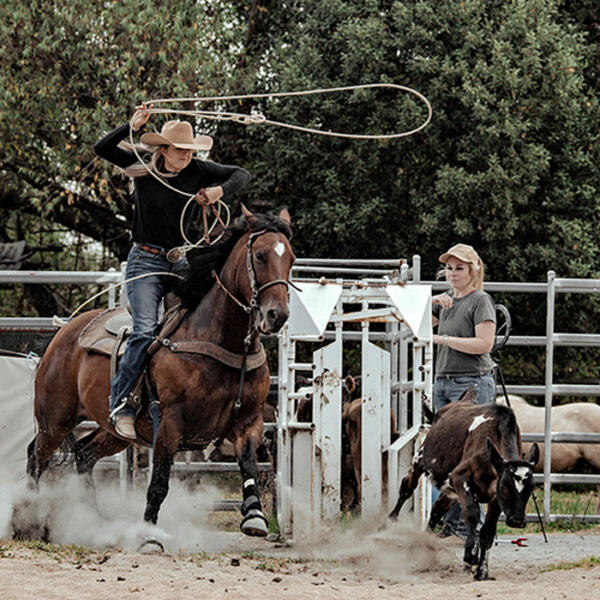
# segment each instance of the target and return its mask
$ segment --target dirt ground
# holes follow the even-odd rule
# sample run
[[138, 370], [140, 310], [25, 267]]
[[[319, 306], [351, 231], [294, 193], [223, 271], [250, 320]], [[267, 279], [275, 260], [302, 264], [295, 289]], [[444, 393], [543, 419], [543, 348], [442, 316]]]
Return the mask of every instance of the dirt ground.
[[519, 547], [509, 542], [494, 547], [490, 561], [490, 581], [474, 582], [471, 574], [463, 572], [461, 566], [462, 544], [454, 538], [443, 540], [405, 528], [401, 541], [382, 534], [361, 536], [359, 532], [335, 533], [320, 545], [293, 547], [256, 539], [249, 539], [237, 533], [214, 532], [214, 544], [225, 550], [218, 552], [163, 552], [151, 544], [137, 551], [114, 549], [99, 551], [83, 551], [79, 548], [26, 544], [0, 539], [0, 585], [3, 600], [77, 598], [81, 600], [123, 597], [180, 600], [244, 598], [281, 599], [369, 599], [409, 598], [413, 600], [467, 599], [556, 600], [563, 599], [592, 600], [600, 597], [600, 566], [559, 569], [554, 567], [564, 560], [577, 561], [600, 553], [600, 530], [577, 534], [552, 534], [548, 545], [538, 536], [528, 537], [528, 547]]
[[[396, 598], [415, 600], [475, 599], [548, 600], [595, 600], [600, 598], [600, 527], [573, 534], [549, 534], [549, 544], [538, 534], [527, 534], [527, 547], [510, 543], [518, 534], [507, 535], [492, 550], [489, 565], [490, 581], [474, 583], [472, 574], [462, 572], [462, 542], [456, 538], [441, 539], [418, 529], [409, 518], [380, 530], [377, 523], [343, 522], [312, 539], [293, 543], [246, 537], [237, 531], [239, 513], [215, 513], [208, 510], [215, 499], [222, 497], [222, 490], [190, 491], [184, 483], [173, 482], [157, 527], [141, 522], [146, 495], [140, 490], [124, 494], [104, 484], [98, 491], [96, 508], [77, 500], [77, 481], [61, 480], [60, 484], [32, 497], [21, 488], [0, 488], [0, 595], [2, 600], [86, 598], [94, 600], [125, 597], [156, 600], [241, 599], [365, 599], [372, 600]], [[48, 527], [51, 544], [12, 541], [11, 536], [15, 523], [44, 523]], [[143, 543], [155, 539], [165, 547], [162, 552], [156, 544]]]

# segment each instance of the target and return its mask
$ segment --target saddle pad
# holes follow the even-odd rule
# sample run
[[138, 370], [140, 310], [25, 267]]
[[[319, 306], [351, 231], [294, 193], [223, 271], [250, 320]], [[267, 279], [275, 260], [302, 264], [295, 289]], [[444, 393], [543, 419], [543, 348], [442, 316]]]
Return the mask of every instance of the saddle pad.
[[[89, 322], [80, 334], [78, 341], [80, 347], [89, 352], [93, 352], [110, 356], [118, 333], [121, 327], [128, 327], [127, 335], [131, 330], [131, 316], [125, 307], [117, 307], [102, 312]], [[127, 343], [123, 343], [119, 349], [119, 357], [123, 354]]]

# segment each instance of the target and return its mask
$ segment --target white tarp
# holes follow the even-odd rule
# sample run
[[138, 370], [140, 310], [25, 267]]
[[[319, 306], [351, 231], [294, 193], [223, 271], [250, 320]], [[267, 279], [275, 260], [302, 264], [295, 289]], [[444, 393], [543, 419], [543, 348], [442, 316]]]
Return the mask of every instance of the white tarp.
[[33, 397], [33, 384], [37, 359], [31, 359], [0, 356], [0, 466], [5, 477], [14, 482], [24, 479], [26, 466], [27, 446], [34, 436]]

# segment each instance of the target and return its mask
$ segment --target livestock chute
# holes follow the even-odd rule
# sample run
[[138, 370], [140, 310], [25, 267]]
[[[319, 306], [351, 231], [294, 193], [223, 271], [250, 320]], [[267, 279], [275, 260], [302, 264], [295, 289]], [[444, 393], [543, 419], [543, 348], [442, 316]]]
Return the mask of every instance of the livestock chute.
[[[342, 393], [344, 377], [343, 366], [349, 362], [345, 353], [350, 352], [359, 366], [362, 385], [360, 499], [362, 517], [372, 519], [388, 509], [400, 479], [408, 471], [421, 424], [421, 402], [431, 402], [432, 361], [431, 286], [405, 280], [391, 281], [387, 278], [357, 282], [322, 279], [318, 281], [297, 281], [299, 291], [291, 290], [290, 317], [280, 336], [278, 460], [278, 519], [283, 535], [295, 538], [306, 538], [318, 532], [322, 523], [334, 521], [340, 514], [342, 437]], [[312, 396], [312, 422], [298, 422], [295, 412], [297, 402]], [[420, 522], [427, 516], [429, 494], [423, 491], [422, 502], [415, 502], [415, 518]], [[400, 438], [391, 445], [389, 412], [393, 413]], [[385, 498], [385, 479], [392, 494]]]

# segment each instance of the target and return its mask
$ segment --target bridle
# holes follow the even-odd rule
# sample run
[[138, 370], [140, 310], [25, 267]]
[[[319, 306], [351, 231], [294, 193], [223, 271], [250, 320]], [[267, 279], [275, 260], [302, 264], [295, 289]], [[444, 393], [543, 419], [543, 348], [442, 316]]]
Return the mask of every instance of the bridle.
[[[239, 300], [222, 282], [214, 270], [211, 272], [217, 284], [225, 293], [230, 298], [241, 308], [248, 314], [248, 329], [244, 341], [244, 348], [237, 396], [234, 405], [232, 415], [230, 419], [231, 425], [235, 422], [241, 406], [241, 399], [245, 377], [247, 358], [252, 340], [253, 325], [255, 312], [259, 307], [259, 298], [261, 293], [267, 289], [276, 285], [285, 285], [288, 291], [290, 286], [296, 289], [300, 289], [289, 281], [285, 279], [275, 279], [267, 282], [261, 285], [258, 285], [252, 254], [252, 245], [257, 238], [270, 231], [267, 229], [264, 229], [250, 234], [246, 246], [246, 262], [250, 284], [251, 292], [250, 302], [246, 304]], [[217, 445], [224, 439], [220, 438]]]
[[217, 284], [225, 293], [230, 298], [249, 315], [249, 335], [252, 330], [252, 314], [259, 306], [259, 298], [262, 292], [271, 287], [278, 285], [285, 285], [288, 290], [290, 286], [299, 289], [296, 285], [285, 279], [275, 279], [267, 282], [261, 285], [258, 284], [252, 253], [252, 247], [255, 240], [262, 235], [269, 232], [267, 228], [250, 234], [246, 246], [246, 263], [250, 285], [251, 293], [250, 302], [246, 304], [238, 299], [222, 282], [214, 269], [212, 274], [215, 279]]

